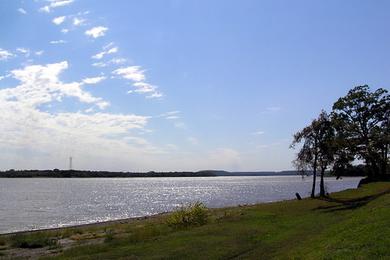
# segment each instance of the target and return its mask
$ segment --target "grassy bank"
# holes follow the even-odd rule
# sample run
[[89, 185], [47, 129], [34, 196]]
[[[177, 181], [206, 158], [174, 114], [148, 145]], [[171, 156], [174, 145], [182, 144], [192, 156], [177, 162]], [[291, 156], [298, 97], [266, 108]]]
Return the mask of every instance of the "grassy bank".
[[[327, 259], [331, 258], [390, 259], [390, 182], [368, 184], [356, 190], [349, 190], [332, 194], [329, 200], [310, 199], [287, 201], [249, 206], [208, 210], [205, 222], [203, 208], [199, 208], [193, 217], [184, 211], [175, 215], [169, 214], [138, 220], [128, 220], [96, 225], [14, 235], [0, 236], [0, 257], [23, 257], [27, 256], [66, 259], [78, 259], [157, 258], [227, 259], [232, 258], [267, 259]], [[180, 222], [180, 218], [187, 221], [186, 225], [176, 225], [172, 220]]]

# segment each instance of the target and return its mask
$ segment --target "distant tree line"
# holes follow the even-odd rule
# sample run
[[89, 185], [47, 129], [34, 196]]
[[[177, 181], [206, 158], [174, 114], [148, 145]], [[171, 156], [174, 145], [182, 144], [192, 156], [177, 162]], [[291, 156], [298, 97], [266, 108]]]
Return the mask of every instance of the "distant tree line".
[[148, 172], [121, 172], [99, 171], [68, 170], [61, 170], [57, 169], [49, 170], [15, 170], [11, 169], [6, 171], [0, 172], [0, 177], [7, 178], [26, 178], [41, 177], [64, 178], [89, 178], [94, 177], [98, 178], [103, 177], [161, 177], [195, 177], [216, 176], [213, 171], [187, 172], [156, 172], [152, 171]]
[[[326, 171], [330, 171], [338, 177], [346, 175], [353, 175], [354, 169], [367, 176], [366, 180], [371, 181], [389, 179], [389, 154], [390, 132], [390, 97], [387, 90], [381, 88], [375, 91], [371, 91], [367, 84], [363, 86], [358, 86], [350, 90], [346, 96], [340, 98], [333, 104], [332, 111], [328, 113], [322, 110], [318, 117], [307, 126], [295, 134], [291, 146], [293, 148], [300, 148], [293, 163], [299, 171], [303, 171], [309, 170], [313, 172], [313, 182], [312, 186], [311, 197], [315, 197], [316, 178], [318, 173], [320, 177], [320, 196], [325, 196], [324, 175]], [[363, 165], [357, 167], [358, 162]]]

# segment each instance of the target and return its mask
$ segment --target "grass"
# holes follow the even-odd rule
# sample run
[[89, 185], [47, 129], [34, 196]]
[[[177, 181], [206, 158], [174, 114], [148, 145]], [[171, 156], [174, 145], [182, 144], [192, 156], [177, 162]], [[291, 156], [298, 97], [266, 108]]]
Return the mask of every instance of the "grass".
[[[248, 259], [390, 259], [390, 183], [372, 183], [357, 189], [331, 194], [331, 199], [324, 200], [314, 199], [295, 200], [230, 208], [207, 210], [206, 221], [200, 224], [182, 225], [183, 215], [193, 211], [193, 205], [173, 213], [141, 220], [109, 223], [110, 224], [63, 229], [51, 232], [41, 232], [48, 238], [68, 238], [76, 242], [56, 255], [46, 255], [46, 259], [157, 259], [165, 258], [174, 259], [227, 259], [231, 258]], [[9, 237], [1, 238], [9, 243]], [[175, 220], [178, 225], [172, 225], [172, 220]]]
[[34, 233], [27, 233], [25, 234], [21, 233], [13, 235], [10, 238], [11, 245], [12, 247], [21, 248], [39, 248], [48, 247], [52, 248], [56, 246], [57, 246], [57, 240], [54, 238], [49, 237], [47, 233], [41, 232], [36, 232]]

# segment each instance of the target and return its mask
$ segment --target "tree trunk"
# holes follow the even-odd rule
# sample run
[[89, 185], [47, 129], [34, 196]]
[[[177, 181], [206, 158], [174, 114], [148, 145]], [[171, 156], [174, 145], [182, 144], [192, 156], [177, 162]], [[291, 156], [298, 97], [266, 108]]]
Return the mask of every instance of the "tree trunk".
[[320, 197], [325, 197], [325, 191], [324, 180], [324, 176], [325, 168], [321, 168], [321, 174], [320, 178], [321, 176], [320, 183]]
[[313, 166], [313, 181], [311, 194], [311, 198], [314, 198], [315, 196], [316, 179], [317, 171], [317, 152], [315, 155]]

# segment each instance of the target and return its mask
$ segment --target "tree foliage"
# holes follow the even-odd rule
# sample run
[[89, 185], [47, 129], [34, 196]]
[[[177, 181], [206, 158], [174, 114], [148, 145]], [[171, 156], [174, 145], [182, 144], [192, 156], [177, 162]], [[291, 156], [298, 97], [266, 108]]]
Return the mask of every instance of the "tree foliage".
[[291, 147], [294, 148], [301, 143], [300, 149], [293, 163], [297, 169], [303, 171], [309, 169], [313, 170], [313, 184], [311, 196], [314, 197], [315, 193], [316, 178], [317, 172], [320, 172], [321, 179], [320, 186], [320, 195], [325, 196], [324, 181], [324, 174], [327, 169], [332, 169], [335, 174], [340, 175], [353, 163], [360, 160], [365, 162], [370, 177], [382, 176], [388, 173], [390, 133], [390, 97], [387, 90], [381, 88], [375, 91], [371, 92], [369, 86], [365, 85], [355, 87], [348, 92], [346, 96], [340, 98], [334, 103], [332, 111], [329, 115], [324, 111], [307, 126], [295, 134]]
[[363, 160], [370, 170], [371, 175], [385, 174], [387, 170], [389, 147], [389, 137], [390, 97], [387, 90], [381, 88], [371, 93], [369, 86], [365, 85], [356, 87], [350, 90], [346, 96], [338, 99], [333, 106], [332, 118], [338, 134], [337, 140], [339, 144], [340, 154], [348, 155], [349, 159], [356, 159]]
[[318, 118], [313, 120], [310, 125], [295, 134], [293, 142], [291, 146], [294, 147], [301, 142], [302, 146], [294, 163], [300, 171], [308, 168], [313, 171], [313, 183], [311, 197], [315, 197], [315, 188], [317, 171], [319, 170], [321, 175], [320, 193], [323, 197], [325, 194], [324, 181], [323, 177], [326, 169], [333, 163], [334, 158], [333, 154], [334, 146], [333, 142], [334, 140], [334, 130], [328, 114], [324, 111], [322, 111]]

